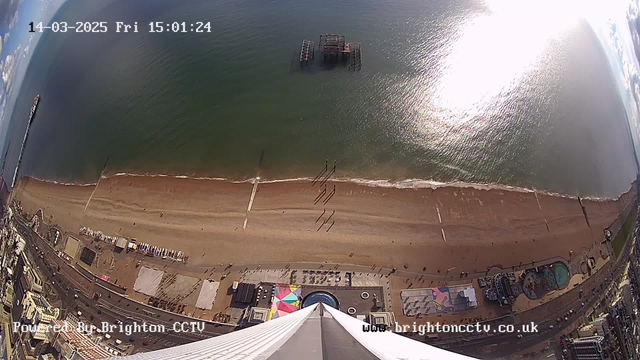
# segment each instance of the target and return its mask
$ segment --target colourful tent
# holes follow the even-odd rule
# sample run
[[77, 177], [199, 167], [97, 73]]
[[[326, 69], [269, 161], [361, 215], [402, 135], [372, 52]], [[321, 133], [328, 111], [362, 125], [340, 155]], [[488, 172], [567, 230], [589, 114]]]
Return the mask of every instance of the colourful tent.
[[299, 310], [301, 303], [301, 287], [297, 285], [277, 284], [275, 288], [275, 294], [272, 304], [269, 319], [274, 319], [286, 315], [295, 311]]

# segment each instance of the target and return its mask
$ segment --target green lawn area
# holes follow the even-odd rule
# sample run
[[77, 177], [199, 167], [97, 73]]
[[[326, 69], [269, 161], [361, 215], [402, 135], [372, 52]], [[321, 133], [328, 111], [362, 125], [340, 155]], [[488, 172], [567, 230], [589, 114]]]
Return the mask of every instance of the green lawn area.
[[618, 257], [622, 250], [625, 244], [627, 239], [631, 233], [633, 228], [636, 216], [636, 207], [634, 207], [630, 213], [623, 226], [620, 232], [615, 237], [612, 242], [613, 247], [616, 258]]

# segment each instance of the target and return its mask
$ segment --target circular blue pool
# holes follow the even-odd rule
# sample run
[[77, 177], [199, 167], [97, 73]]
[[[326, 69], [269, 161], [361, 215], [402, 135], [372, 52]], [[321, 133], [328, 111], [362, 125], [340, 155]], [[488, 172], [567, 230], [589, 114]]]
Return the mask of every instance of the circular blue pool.
[[564, 263], [560, 262], [556, 262], [553, 266], [554, 273], [558, 289], [562, 289], [568, 285], [570, 280], [570, 271]]
[[336, 297], [332, 294], [328, 292], [324, 291], [317, 291], [309, 294], [304, 298], [302, 304], [302, 308], [308, 307], [317, 303], [322, 303], [326, 305], [330, 306], [336, 309], [339, 309], [339, 303]]

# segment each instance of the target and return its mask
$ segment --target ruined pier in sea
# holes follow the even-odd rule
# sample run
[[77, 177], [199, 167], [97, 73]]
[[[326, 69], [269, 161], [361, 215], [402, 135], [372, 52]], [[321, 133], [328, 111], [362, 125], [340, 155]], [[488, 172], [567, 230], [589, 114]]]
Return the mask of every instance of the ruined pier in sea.
[[[339, 64], [345, 64], [348, 70], [356, 71], [361, 70], [362, 64], [362, 47], [361, 43], [353, 42], [346, 42], [345, 35], [329, 34], [320, 35], [318, 49], [325, 65], [332, 66]], [[315, 55], [313, 47], [313, 42], [305, 39], [302, 43], [300, 54], [300, 65], [303, 69], [313, 63]]]
[[305, 67], [313, 63], [314, 59], [315, 52], [314, 43], [310, 41], [305, 39], [302, 43], [301, 48], [300, 59], [299, 59], [301, 67]]

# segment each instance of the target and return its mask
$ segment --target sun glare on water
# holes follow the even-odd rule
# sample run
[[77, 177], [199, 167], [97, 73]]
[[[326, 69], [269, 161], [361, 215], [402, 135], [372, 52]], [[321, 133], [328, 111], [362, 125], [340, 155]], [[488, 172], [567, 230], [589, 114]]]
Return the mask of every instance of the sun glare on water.
[[439, 119], [451, 125], [460, 124], [486, 111], [488, 106], [495, 106], [497, 102], [535, 68], [542, 58], [545, 50], [555, 39], [561, 38], [564, 33], [574, 27], [593, 10], [596, 2], [567, 0], [488, 0], [484, 3], [487, 10], [484, 14], [475, 17], [462, 26], [457, 39], [451, 43], [448, 53], [441, 64], [441, 74], [438, 80], [432, 106]]

